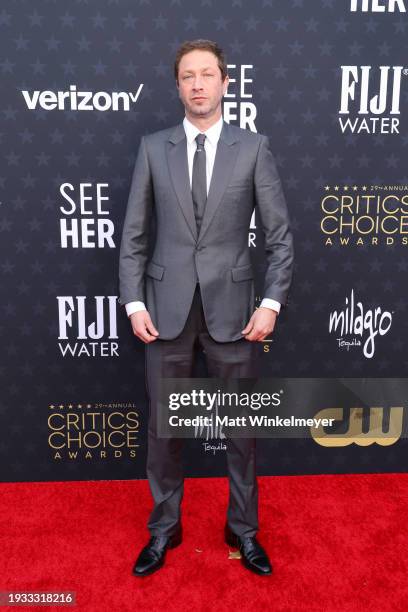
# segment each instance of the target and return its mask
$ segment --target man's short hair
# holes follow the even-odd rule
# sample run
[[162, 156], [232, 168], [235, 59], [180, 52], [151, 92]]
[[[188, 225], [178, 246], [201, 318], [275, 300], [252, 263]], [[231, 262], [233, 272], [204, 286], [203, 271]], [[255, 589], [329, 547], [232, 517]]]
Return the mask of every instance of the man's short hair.
[[222, 81], [224, 81], [227, 74], [227, 66], [223, 50], [221, 48], [217, 43], [206, 39], [197, 39], [195, 40], [183, 42], [177, 51], [174, 66], [174, 73], [177, 84], [178, 82], [178, 74], [180, 59], [186, 54], [194, 50], [203, 50], [211, 52], [216, 56], [221, 73]]

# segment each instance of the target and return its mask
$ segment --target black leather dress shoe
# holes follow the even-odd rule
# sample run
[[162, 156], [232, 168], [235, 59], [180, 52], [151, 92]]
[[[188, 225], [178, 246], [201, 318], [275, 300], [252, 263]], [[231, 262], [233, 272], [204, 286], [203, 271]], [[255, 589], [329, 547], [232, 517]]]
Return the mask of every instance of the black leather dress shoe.
[[147, 545], [143, 548], [138, 557], [132, 571], [133, 575], [138, 576], [145, 576], [151, 574], [163, 566], [167, 549], [176, 547], [182, 542], [182, 531], [181, 526], [176, 533], [170, 536], [151, 536], [151, 537]]
[[246, 568], [260, 575], [268, 575], [272, 574], [272, 566], [265, 551], [256, 539], [257, 537], [239, 536], [232, 532], [227, 523], [225, 529], [225, 541], [228, 545], [239, 549], [241, 556], [241, 561]]

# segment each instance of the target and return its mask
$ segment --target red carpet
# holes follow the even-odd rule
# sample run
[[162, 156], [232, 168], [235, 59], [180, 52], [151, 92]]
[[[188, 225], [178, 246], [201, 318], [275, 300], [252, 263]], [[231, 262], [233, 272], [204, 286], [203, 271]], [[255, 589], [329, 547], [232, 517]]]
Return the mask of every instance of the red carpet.
[[[228, 559], [228, 548], [222, 541], [228, 490], [226, 478], [186, 479], [183, 506], [184, 541], [179, 547], [168, 552], [166, 566], [149, 577], [139, 579], [131, 575], [131, 568], [140, 549], [148, 539], [146, 523], [151, 504], [147, 481], [122, 481], [2, 484], [0, 590], [74, 590], [77, 596], [76, 610], [102, 612], [173, 610], [257, 611], [266, 609], [276, 611], [402, 611], [408, 608], [408, 528], [408, 474], [365, 475], [282, 477], [260, 477], [260, 541], [269, 552], [275, 573], [267, 578], [254, 575], [244, 568], [238, 559]], [[14, 610], [62, 610], [54, 606], [0, 608]]]

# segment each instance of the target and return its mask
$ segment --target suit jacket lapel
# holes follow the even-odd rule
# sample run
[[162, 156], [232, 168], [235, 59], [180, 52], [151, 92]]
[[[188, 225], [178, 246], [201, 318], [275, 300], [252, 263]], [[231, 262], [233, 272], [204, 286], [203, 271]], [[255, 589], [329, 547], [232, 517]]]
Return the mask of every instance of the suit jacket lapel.
[[220, 203], [227, 187], [236, 161], [240, 143], [234, 136], [230, 128], [229, 124], [224, 121], [219, 140], [217, 146], [213, 169], [203, 218], [197, 242], [201, 241], [209, 226]]
[[189, 177], [187, 155], [187, 146], [185, 133], [183, 125], [179, 123], [171, 134], [167, 143], [167, 156], [170, 174], [177, 197], [184, 216], [189, 228], [192, 233], [195, 240], [197, 240], [197, 228], [195, 219], [194, 210]]
[[233, 134], [228, 123], [224, 121], [217, 147], [209, 190], [206, 205], [199, 235], [197, 240], [197, 230], [195, 218], [189, 177], [187, 155], [187, 146], [184, 128], [182, 123], [177, 125], [171, 134], [167, 143], [167, 156], [170, 174], [179, 203], [188, 226], [196, 241], [200, 242], [208, 228], [220, 203], [231, 176], [236, 160], [240, 143]]

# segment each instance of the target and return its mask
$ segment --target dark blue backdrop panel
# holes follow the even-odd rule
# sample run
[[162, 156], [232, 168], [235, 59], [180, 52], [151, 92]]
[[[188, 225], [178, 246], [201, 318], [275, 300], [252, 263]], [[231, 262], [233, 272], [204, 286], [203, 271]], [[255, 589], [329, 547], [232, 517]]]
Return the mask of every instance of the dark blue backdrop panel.
[[[295, 274], [288, 307], [281, 311], [273, 338], [259, 346], [264, 376], [307, 377], [405, 377], [407, 369], [406, 246], [408, 226], [407, 126], [406, 7], [403, 1], [304, 0], [158, 1], [93, 0], [74, 3], [2, 0], [0, 11], [1, 128], [0, 207], [1, 278], [0, 463], [2, 481], [144, 478], [148, 410], [144, 378], [144, 347], [133, 335], [123, 307], [118, 304], [118, 253], [131, 176], [141, 136], [180, 122], [184, 118], [173, 75], [174, 52], [182, 41], [199, 37], [216, 40], [225, 49], [231, 81], [224, 103], [225, 120], [268, 135], [276, 158], [293, 226], [296, 256]], [[389, 447], [378, 444], [324, 447], [310, 440], [259, 440], [258, 466], [261, 474], [405, 471], [407, 446], [402, 438]], [[225, 474], [225, 452], [216, 438], [206, 445], [198, 439], [186, 442], [186, 476]], [[257, 297], [262, 298], [262, 233], [256, 213], [247, 235], [258, 270]], [[197, 376], [206, 371], [202, 357], [197, 364]]]

